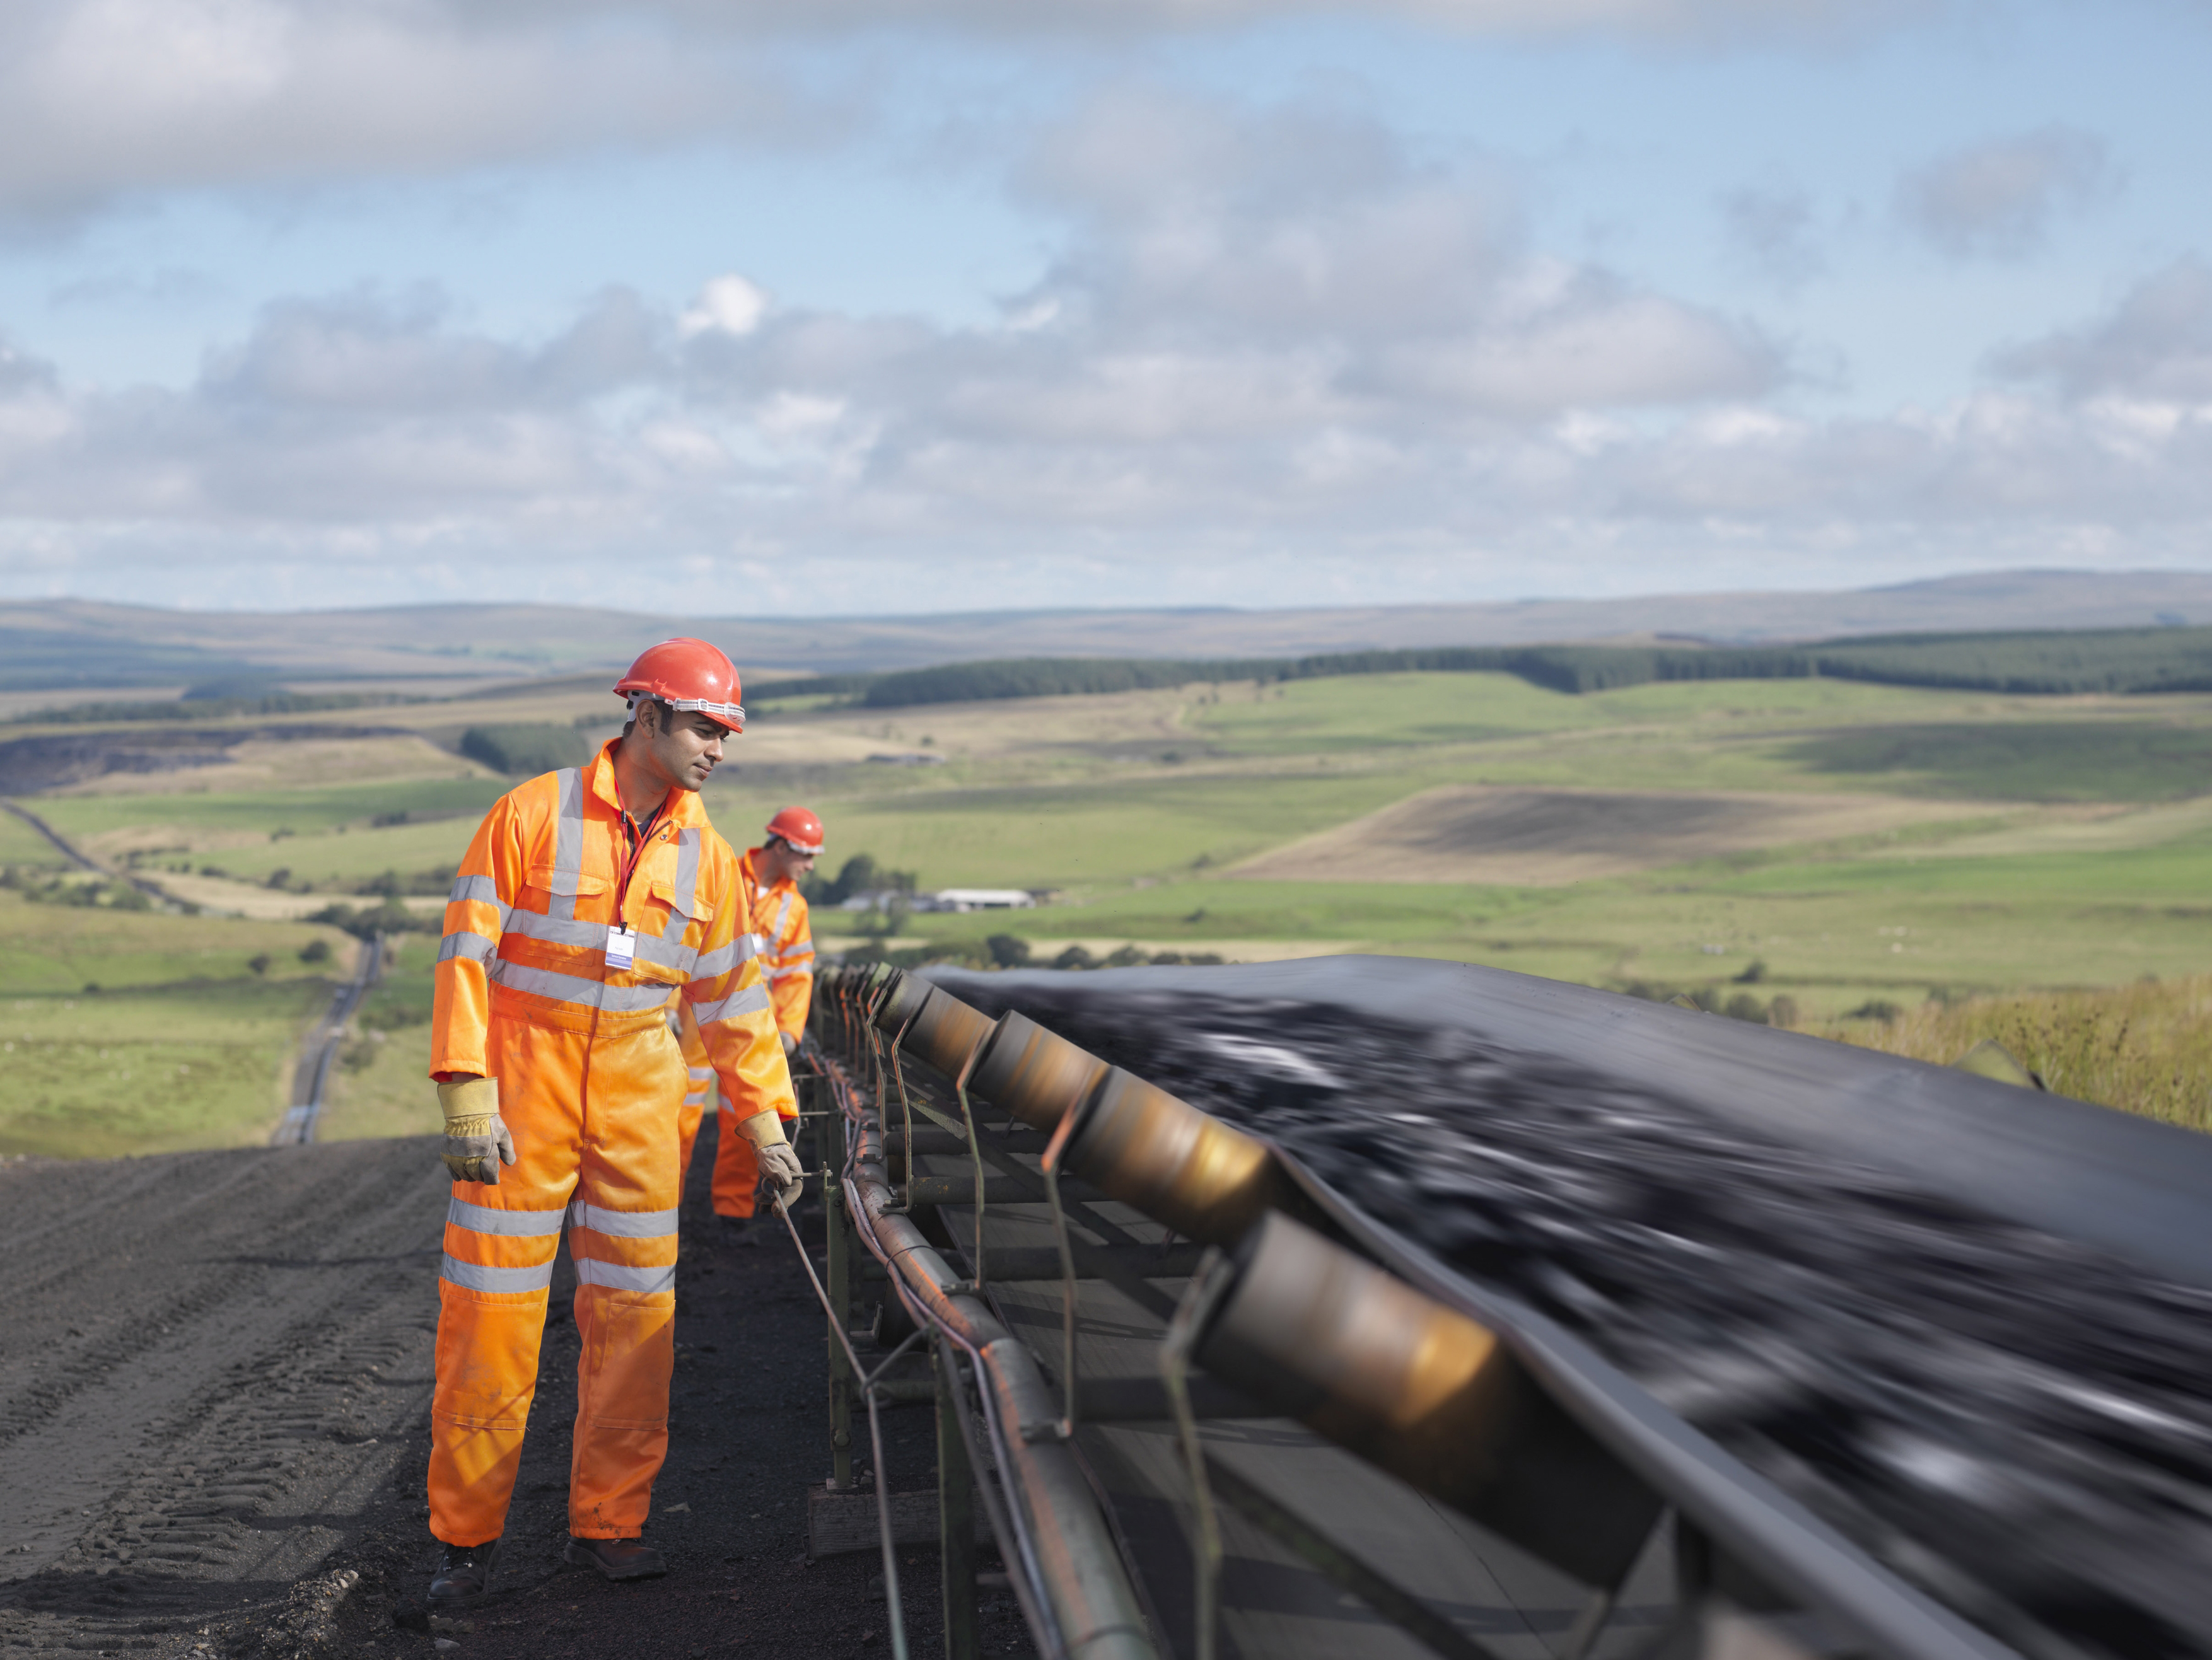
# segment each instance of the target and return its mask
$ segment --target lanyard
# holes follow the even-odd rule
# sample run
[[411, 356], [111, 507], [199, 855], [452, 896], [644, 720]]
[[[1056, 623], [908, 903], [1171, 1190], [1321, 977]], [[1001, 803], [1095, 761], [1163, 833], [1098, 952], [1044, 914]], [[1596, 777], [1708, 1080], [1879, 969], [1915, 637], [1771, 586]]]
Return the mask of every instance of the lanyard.
[[618, 812], [630, 851], [623, 867], [617, 889], [617, 925], [627, 930], [626, 912], [628, 891], [643, 849], [652, 840], [668, 803], [665, 797], [641, 829], [636, 826], [626, 808], [618, 807]]

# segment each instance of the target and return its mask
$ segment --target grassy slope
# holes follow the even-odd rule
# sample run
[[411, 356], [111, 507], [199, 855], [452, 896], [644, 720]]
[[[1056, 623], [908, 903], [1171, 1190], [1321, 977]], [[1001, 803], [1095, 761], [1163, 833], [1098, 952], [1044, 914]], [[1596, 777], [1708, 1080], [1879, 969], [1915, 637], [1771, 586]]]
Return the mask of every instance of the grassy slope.
[[[48, 840], [12, 813], [0, 812], [0, 865], [20, 865], [60, 869], [67, 864]], [[51, 804], [42, 802], [31, 810], [37, 811]]]
[[320, 1140], [337, 1140], [438, 1133], [441, 1122], [433, 1087], [428, 1081], [432, 973], [437, 945], [435, 937], [410, 935], [400, 940], [386, 974], [354, 1022], [357, 1034], [342, 1049], [318, 1132]]
[[[283, 1092], [301, 1033], [328, 1001], [331, 982], [297, 958], [300, 949], [315, 937], [349, 948], [344, 936], [308, 926], [40, 906], [0, 893], [0, 1038], [6, 1083], [0, 1086], [0, 1152], [84, 1156], [253, 1143], [265, 1137], [285, 1104]], [[254, 975], [247, 963], [259, 954], [273, 959], [265, 976]]]
[[2052, 1091], [2199, 1129], [2212, 1129], [2212, 976], [2195, 976], [2177, 982], [2143, 982], [2106, 991], [1926, 1003], [1891, 1022], [1853, 1021], [1812, 1028], [1822, 1035], [1939, 1064], [1950, 1064], [1979, 1042], [1994, 1039], [2042, 1078]]

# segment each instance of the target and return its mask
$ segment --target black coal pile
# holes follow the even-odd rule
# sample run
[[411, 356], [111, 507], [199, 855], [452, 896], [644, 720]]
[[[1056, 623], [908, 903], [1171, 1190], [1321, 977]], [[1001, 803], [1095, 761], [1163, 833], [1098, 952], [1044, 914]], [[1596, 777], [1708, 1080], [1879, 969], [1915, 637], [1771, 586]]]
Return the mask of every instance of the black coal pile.
[[1381, 1023], [1328, 1006], [1132, 994], [1093, 998], [1023, 993], [1022, 1010], [1085, 1047], [1290, 1150], [1345, 1196], [1467, 1274], [1515, 1294], [1582, 1335], [1667, 1405], [1912, 1582], [2015, 1647], [2042, 1657], [2212, 1654], [2212, 1293], [2159, 1282], [2094, 1250], [1960, 1207], [1881, 1172], [1753, 1137], [1685, 1100], [1619, 1083], [1554, 1057], [1487, 1046], [1461, 1032]]

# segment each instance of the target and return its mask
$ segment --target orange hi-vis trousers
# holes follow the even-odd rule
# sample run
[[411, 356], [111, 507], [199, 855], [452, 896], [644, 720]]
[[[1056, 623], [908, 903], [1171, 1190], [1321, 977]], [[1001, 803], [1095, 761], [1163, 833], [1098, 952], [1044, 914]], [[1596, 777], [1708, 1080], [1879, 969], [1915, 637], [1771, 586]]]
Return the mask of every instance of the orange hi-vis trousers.
[[552, 1270], [564, 1221], [578, 1280], [574, 1307], [581, 1349], [569, 1499], [569, 1533], [583, 1538], [635, 1538], [641, 1532], [667, 1447], [668, 1395], [672, 1369], [679, 1175], [678, 1118], [687, 1070], [662, 1008], [629, 1014], [593, 1010], [498, 988], [493, 990], [485, 1056], [518, 1156], [496, 1184], [455, 1183], [445, 1236], [428, 1484], [432, 1534], [451, 1546], [482, 1545], [502, 1535], [534, 1391]]

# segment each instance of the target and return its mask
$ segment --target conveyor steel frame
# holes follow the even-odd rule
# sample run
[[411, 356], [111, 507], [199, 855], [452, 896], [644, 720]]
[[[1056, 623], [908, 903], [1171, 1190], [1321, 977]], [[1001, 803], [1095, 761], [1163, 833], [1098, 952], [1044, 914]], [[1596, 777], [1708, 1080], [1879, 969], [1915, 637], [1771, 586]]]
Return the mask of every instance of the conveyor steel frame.
[[[889, 1284], [915, 1322], [939, 1335], [966, 1358], [1004, 1490], [986, 1511], [1033, 1633], [1046, 1655], [1073, 1660], [1158, 1660], [1144, 1612], [1096, 1494], [1065, 1438], [1053, 1395], [1034, 1358], [904, 1213], [884, 1168], [884, 1126], [846, 1079], [848, 1130], [856, 1129], [842, 1175], [846, 1211], [860, 1241], [885, 1269]], [[825, 1002], [834, 1005], [848, 1055], [879, 1054], [856, 1027], [853, 991], [836, 976], [824, 976]], [[940, 1358], [939, 1377], [957, 1377], [957, 1369]], [[872, 1083], [884, 1082], [878, 1061]]]

